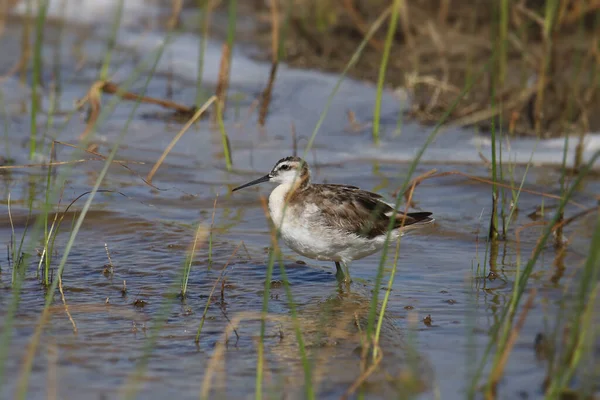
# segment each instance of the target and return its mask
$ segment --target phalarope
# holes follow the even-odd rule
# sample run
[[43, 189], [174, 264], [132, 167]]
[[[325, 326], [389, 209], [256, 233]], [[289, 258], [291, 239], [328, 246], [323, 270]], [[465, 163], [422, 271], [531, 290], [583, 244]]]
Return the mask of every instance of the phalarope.
[[[340, 264], [346, 269], [351, 261], [363, 258], [380, 250], [385, 246], [387, 232], [394, 209], [392, 205], [384, 201], [381, 195], [363, 190], [353, 186], [334, 184], [315, 184], [310, 182], [310, 171], [306, 162], [298, 157], [287, 157], [278, 161], [267, 175], [233, 189], [235, 191], [264, 182], [271, 182], [280, 184], [270, 193], [268, 205], [270, 216], [274, 224], [279, 230], [286, 245], [299, 254], [312, 259], [335, 262], [337, 278], [344, 278], [344, 272]], [[434, 222], [430, 212], [403, 213], [396, 211], [390, 240], [396, 240], [407, 230]]]

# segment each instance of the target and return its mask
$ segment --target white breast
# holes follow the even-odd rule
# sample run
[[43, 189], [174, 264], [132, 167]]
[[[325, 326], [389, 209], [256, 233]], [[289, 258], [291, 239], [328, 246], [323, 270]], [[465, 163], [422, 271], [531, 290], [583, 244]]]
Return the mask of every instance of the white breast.
[[286, 245], [299, 254], [309, 258], [326, 261], [338, 261], [349, 262], [354, 259], [358, 259], [371, 254], [383, 247], [384, 238], [368, 239], [336, 230], [330, 226], [321, 223], [319, 207], [315, 204], [288, 204], [286, 208], [285, 198], [292, 185], [282, 184], [273, 190], [269, 198], [269, 210], [272, 221], [279, 230], [282, 238]]
[[315, 259], [331, 259], [326, 255], [331, 252], [327, 245], [330, 244], [326, 232], [319, 232], [318, 226], [316, 226], [312, 223], [317, 217], [319, 210], [315, 205], [298, 204], [286, 204], [285, 201], [286, 196], [291, 188], [290, 184], [282, 184], [273, 190], [269, 197], [269, 210], [271, 218], [275, 226], [279, 229], [282, 238], [286, 245], [298, 253], [304, 256]]

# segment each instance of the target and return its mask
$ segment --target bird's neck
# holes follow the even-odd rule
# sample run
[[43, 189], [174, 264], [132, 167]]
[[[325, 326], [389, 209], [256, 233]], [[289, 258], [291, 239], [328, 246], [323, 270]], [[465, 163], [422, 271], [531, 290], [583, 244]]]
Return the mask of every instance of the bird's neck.
[[270, 194], [268, 203], [269, 213], [273, 222], [277, 227], [281, 228], [283, 213], [286, 204], [286, 200], [289, 192], [293, 189], [293, 183], [282, 183], [275, 188]]
[[271, 193], [269, 197], [269, 212], [274, 223], [278, 226], [282, 223], [282, 217], [287, 204], [288, 208], [293, 201], [295, 196], [307, 189], [311, 185], [308, 179], [298, 179], [294, 182], [289, 182], [278, 185]]

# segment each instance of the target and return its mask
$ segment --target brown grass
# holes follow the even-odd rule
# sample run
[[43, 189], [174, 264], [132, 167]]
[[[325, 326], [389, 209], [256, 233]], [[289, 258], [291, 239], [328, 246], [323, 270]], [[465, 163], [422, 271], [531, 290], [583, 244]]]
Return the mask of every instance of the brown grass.
[[[512, 185], [499, 182], [493, 182], [492, 180], [471, 175], [465, 173], [460, 171], [455, 171], [437, 172], [437, 169], [433, 169], [414, 178], [408, 186], [403, 195], [411, 207], [415, 207], [415, 204], [410, 202], [409, 194], [410, 195], [412, 186], [417, 186], [426, 180], [434, 178], [439, 178], [454, 175], [461, 176], [474, 181], [491, 185], [495, 184], [496, 186], [504, 188], [518, 191], [547, 198], [551, 198], [557, 200], [562, 200], [561, 196], [529, 189], [516, 187]], [[585, 206], [570, 199], [568, 203], [577, 207], [586, 210]], [[392, 196], [397, 196], [397, 191]]]
[[[548, 37], [544, 32], [544, 2], [533, 0], [514, 0], [509, 3], [506, 48], [506, 62], [502, 70], [506, 72], [498, 82], [494, 81], [496, 68], [462, 100], [449, 117], [448, 123], [463, 126], [475, 125], [488, 130], [493, 118], [497, 118], [502, 126], [516, 135], [535, 135], [550, 136], [600, 130], [600, 116], [592, 111], [600, 108], [598, 73], [586, 73], [600, 69], [598, 17], [600, 1], [567, 0], [560, 2], [555, 24]], [[466, 2], [443, 0], [401, 1], [400, 22], [394, 37], [393, 52], [386, 76], [387, 85], [407, 87], [412, 94], [413, 104], [410, 115], [421, 122], [434, 123], [445, 113], [471, 75], [489, 61], [496, 49], [499, 32], [493, 31], [499, 0]], [[294, 66], [316, 68], [334, 72], [341, 71], [355, 48], [365, 36], [366, 28], [390, 4], [390, 0], [322, 2], [318, 0], [295, 0], [284, 45], [289, 58], [283, 60]], [[384, 33], [380, 32], [371, 39], [361, 59], [349, 74], [375, 82], [383, 46]], [[260, 15], [269, 12], [265, 5], [246, 5], [250, 11]], [[271, 38], [265, 36], [261, 40], [266, 50]], [[492, 85], [497, 85], [493, 99], [490, 95]], [[573, 60], [580, 58], [581, 66]]]
[[[230, 54], [231, 50], [228, 44], [224, 43], [222, 46], [222, 51], [219, 69], [218, 79], [215, 94], [217, 98], [218, 104], [217, 109], [224, 113], [226, 108], [227, 92], [229, 84], [230, 64]], [[213, 121], [217, 121], [217, 112], [213, 116]]]
[[259, 117], [258, 121], [260, 126], [264, 126], [265, 124], [271, 99], [273, 86], [276, 76], [279, 63], [280, 23], [279, 25], [280, 15], [278, 4], [278, 0], [271, 0], [270, 3], [271, 14], [272, 34], [271, 52], [272, 54], [272, 63], [268, 82], [261, 96], [261, 102], [259, 110]]

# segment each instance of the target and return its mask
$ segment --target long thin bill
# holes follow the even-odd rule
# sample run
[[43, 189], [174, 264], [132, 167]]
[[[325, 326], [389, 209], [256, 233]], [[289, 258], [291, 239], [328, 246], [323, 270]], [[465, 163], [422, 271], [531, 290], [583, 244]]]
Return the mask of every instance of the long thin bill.
[[268, 182], [270, 180], [270, 176], [268, 174], [264, 176], [253, 181], [252, 181], [240, 186], [233, 189], [232, 192], [251, 186], [259, 184], [264, 182]]

